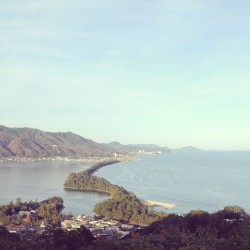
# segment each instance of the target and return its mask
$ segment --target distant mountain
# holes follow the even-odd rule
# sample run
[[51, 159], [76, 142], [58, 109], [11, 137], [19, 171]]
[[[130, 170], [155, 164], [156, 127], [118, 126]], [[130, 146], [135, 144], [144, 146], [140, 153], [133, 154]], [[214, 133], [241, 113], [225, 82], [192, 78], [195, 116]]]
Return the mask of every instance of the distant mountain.
[[4, 126], [0, 126], [0, 157], [29, 157], [33, 158], [38, 157], [54, 157], [58, 156], [73, 157], [96, 156], [105, 156], [112, 155], [113, 152], [117, 152], [117, 149], [100, 144], [88, 139], [86, 139], [78, 135], [71, 132], [57, 132], [59, 133], [45, 132], [37, 129], [29, 128], [9, 128]]
[[181, 148], [175, 149], [177, 151], [201, 151], [203, 150], [192, 146], [186, 146]]
[[[123, 145], [116, 141], [114, 141], [106, 144], [107, 146], [116, 147], [122, 147]], [[104, 145], [105, 145], [105, 144], [104, 143]]]
[[109, 147], [111, 147], [120, 151], [131, 153], [144, 153], [142, 152], [149, 153], [167, 152], [171, 152], [171, 150], [167, 147], [161, 147], [157, 145], [153, 144], [132, 144], [124, 145], [118, 142], [114, 141], [103, 145], [105, 145]]

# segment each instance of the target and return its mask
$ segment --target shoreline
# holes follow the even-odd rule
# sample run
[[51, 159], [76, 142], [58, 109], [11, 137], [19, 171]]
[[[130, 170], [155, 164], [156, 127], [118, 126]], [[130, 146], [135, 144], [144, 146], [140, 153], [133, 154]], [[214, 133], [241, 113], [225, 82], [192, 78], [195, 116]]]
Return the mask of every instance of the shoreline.
[[129, 161], [136, 160], [136, 158], [132, 156], [126, 155], [120, 155], [118, 156], [94, 156], [90, 156], [75, 158], [58, 156], [56, 157], [37, 157], [33, 158], [21, 157], [14, 157], [0, 158], [0, 163], [3, 162], [52, 162], [56, 161], [73, 162], [82, 162], [87, 163], [85, 162], [94, 163], [99, 163], [107, 161]]
[[109, 192], [97, 189], [83, 189], [68, 187], [64, 187], [64, 190], [71, 192], [70, 191], [76, 192], [74, 191], [85, 192], [91, 192], [96, 193], [105, 194], [109, 195], [108, 199], [109, 198], [113, 195]]
[[166, 209], [170, 209], [176, 206], [176, 204], [161, 202], [149, 200], [142, 200], [143, 203], [149, 207], [158, 207], [158, 206], [162, 207]]
[[122, 162], [122, 161], [117, 159], [113, 160], [115, 159], [111, 159], [108, 161], [102, 161], [98, 162], [95, 164], [86, 169], [85, 171], [90, 175], [94, 174], [95, 172], [104, 167], [107, 166]]
[[[89, 174], [90, 175], [92, 175], [97, 171], [102, 168], [106, 166], [115, 164], [121, 162], [121, 161], [116, 159], [111, 161], [106, 161], [98, 162], [95, 164], [86, 169], [85, 172]], [[138, 198], [142, 204], [146, 205], [148, 208], [152, 207], [158, 207], [158, 206], [162, 207], [166, 209], [170, 209], [176, 206], [176, 204], [162, 202], [149, 200], [145, 200]], [[83, 189], [68, 187], [64, 187], [65, 190], [68, 191], [90, 192], [95, 192], [97, 193], [108, 194], [110, 199], [111, 197], [112, 199], [112, 193], [103, 190], [95, 189]], [[128, 192], [131, 194], [137, 197], [136, 193], [134, 192]]]
[[[120, 155], [115, 157], [107, 156], [101, 157], [97, 156], [91, 157], [91, 156], [75, 158], [56, 156], [58, 157], [47, 157], [41, 158], [43, 157], [32, 158], [22, 157], [4, 158], [0, 158], [0, 163], [13, 162], [56, 162], [54, 161], [61, 162], [73, 162], [94, 163], [88, 167], [85, 171], [89, 174], [91, 175], [93, 174], [100, 169], [106, 166], [114, 164], [125, 161], [134, 161], [138, 160], [138, 159], [128, 155]], [[149, 207], [162, 207], [166, 209], [170, 209], [176, 206], [176, 204], [167, 203], [149, 200], [143, 200], [139, 198], [138, 198], [143, 204]], [[112, 194], [109, 192], [97, 189], [83, 189], [67, 187], [64, 187], [64, 190], [68, 191], [91, 192], [102, 194], [105, 194], [109, 196], [108, 198], [112, 198]], [[134, 194], [137, 198], [137, 194], [134, 192], [130, 192], [133, 196]]]

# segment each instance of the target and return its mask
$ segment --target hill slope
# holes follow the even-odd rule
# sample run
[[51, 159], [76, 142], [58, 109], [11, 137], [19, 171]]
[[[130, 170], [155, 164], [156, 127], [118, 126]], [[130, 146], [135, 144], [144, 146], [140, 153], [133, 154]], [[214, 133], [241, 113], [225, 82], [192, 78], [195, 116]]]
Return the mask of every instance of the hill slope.
[[59, 133], [45, 132], [37, 129], [27, 128], [9, 128], [4, 126], [0, 126], [0, 157], [49, 157], [62, 156], [73, 157], [96, 156], [105, 156], [112, 155], [114, 149], [84, 138], [71, 132], [57, 132]]
[[174, 150], [178, 151], [193, 152], [201, 151], [203, 150], [192, 146], [187, 146], [180, 148]]
[[124, 145], [118, 142], [114, 141], [107, 144], [103, 144], [111, 148], [113, 148], [120, 151], [133, 153], [144, 152], [158, 152], [160, 151], [166, 153], [164, 152], [168, 153], [172, 151], [169, 148], [165, 147], [161, 147], [157, 145], [153, 144], [132, 144]]

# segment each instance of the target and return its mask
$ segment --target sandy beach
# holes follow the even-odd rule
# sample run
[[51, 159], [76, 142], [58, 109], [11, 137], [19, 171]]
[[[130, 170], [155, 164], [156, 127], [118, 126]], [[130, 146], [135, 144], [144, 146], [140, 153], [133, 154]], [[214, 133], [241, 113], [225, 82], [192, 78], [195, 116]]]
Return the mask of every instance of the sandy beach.
[[149, 207], [154, 207], [159, 206], [163, 207], [167, 209], [170, 209], [176, 206], [175, 204], [160, 202], [148, 200], [144, 200], [143, 203]]

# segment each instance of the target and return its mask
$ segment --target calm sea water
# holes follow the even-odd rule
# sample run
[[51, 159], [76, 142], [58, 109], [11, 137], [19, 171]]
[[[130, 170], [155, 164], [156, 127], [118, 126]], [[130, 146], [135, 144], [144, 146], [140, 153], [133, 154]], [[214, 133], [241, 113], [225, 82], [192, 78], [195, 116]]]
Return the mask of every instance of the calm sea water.
[[[249, 194], [250, 186], [250, 152], [224, 151], [211, 151], [179, 152], [181, 151], [167, 154], [148, 156], [141, 156], [142, 161], [134, 162], [124, 162], [117, 164], [108, 166], [99, 170], [96, 174], [105, 178], [113, 183], [118, 184], [122, 186], [129, 191], [133, 191], [140, 197], [144, 199], [176, 204], [177, 206], [169, 211], [180, 213], [186, 213], [191, 210], [199, 208], [211, 212], [217, 211], [227, 205], [237, 205], [241, 206], [250, 214], [250, 198]], [[156, 210], [164, 210], [161, 207]]]
[[36, 200], [40, 201], [53, 196], [59, 196], [63, 198], [65, 207], [64, 212], [71, 212], [75, 215], [84, 214], [91, 214], [95, 204], [107, 198], [107, 195], [103, 194], [82, 192], [71, 192], [63, 190], [63, 185], [69, 173], [82, 171], [89, 166], [82, 163], [56, 162], [9, 162], [7, 163], [0, 163], [0, 205], [7, 204], [11, 201], [15, 201], [17, 197], [20, 197], [22, 201]]
[[[186, 213], [193, 209], [200, 208], [210, 212], [217, 211], [227, 205], [237, 205], [241, 206], [250, 214], [250, 198], [249, 194], [250, 186], [250, 152], [222, 151], [202, 151], [200, 152], [175, 152], [167, 154], [144, 156], [139, 156], [142, 161], [124, 162], [104, 167], [95, 174], [101, 176], [114, 183], [122, 186], [129, 191], [135, 192], [140, 198], [176, 204], [178, 206], [168, 211], [179, 213]], [[89, 166], [79, 163], [53, 162], [28, 162], [24, 163], [0, 163], [0, 204], [7, 204], [18, 197], [22, 198], [23, 201], [48, 199], [47, 198], [55, 195], [64, 198], [65, 212], [71, 211], [75, 215], [84, 213], [91, 214], [95, 204], [107, 198], [105, 194], [78, 192], [72, 192], [64, 191], [63, 184], [69, 173], [82, 171]], [[157, 207], [157, 210], [165, 210]]]

